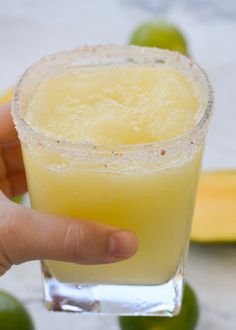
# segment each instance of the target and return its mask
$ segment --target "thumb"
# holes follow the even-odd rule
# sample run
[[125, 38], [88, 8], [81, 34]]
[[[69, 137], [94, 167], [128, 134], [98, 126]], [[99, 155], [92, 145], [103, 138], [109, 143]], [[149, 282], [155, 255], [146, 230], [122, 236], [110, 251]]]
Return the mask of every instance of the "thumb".
[[138, 247], [138, 242], [136, 237], [130, 230], [122, 230], [93, 222], [70, 218], [50, 215], [26, 208], [11, 202], [0, 192], [0, 265], [3, 269], [8, 268], [13, 264], [18, 264], [28, 260], [39, 259], [50, 259], [85, 264], [98, 264], [115, 262], [130, 257], [135, 254]]

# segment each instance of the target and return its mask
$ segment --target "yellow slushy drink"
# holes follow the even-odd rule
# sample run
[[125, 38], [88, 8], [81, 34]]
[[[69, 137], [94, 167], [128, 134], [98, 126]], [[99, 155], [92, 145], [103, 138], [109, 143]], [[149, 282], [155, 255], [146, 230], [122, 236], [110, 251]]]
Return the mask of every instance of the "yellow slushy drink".
[[[206, 111], [207, 96], [201, 97], [198, 84], [187, 71], [169, 61], [133, 61], [126, 58], [125, 60], [87, 64], [85, 59], [83, 65], [64, 65], [44, 74], [31, 91], [23, 110], [25, 123], [40, 137], [31, 145], [23, 142], [23, 153], [31, 202], [33, 208], [47, 213], [85, 219], [134, 231], [138, 236], [140, 247], [136, 255], [128, 260], [113, 264], [99, 265], [81, 265], [56, 261], [45, 261], [51, 274], [58, 280], [65, 283], [136, 285], [156, 285], [166, 283], [173, 278], [183, 264], [187, 251], [199, 172], [204, 141], [203, 137], [194, 138], [194, 130]], [[176, 53], [175, 60], [179, 60]]]
[[[24, 149], [24, 157], [28, 175], [29, 189], [33, 208], [50, 213], [88, 219], [123, 228], [131, 228], [137, 235], [140, 242], [140, 249], [136, 256], [129, 260], [112, 265], [94, 266], [81, 266], [56, 262], [47, 263], [54, 276], [62, 281], [70, 282], [149, 283], [159, 283], [167, 281], [176, 272], [182, 252], [186, 245], [189, 233], [199, 164], [199, 154], [180, 165], [160, 171], [158, 168], [145, 172], [135, 172], [131, 169], [121, 173], [109, 170], [109, 163], [105, 164], [102, 172], [95, 172], [81, 170], [79, 165], [72, 165], [60, 170], [47, 168], [47, 155], [39, 162]], [[132, 65], [102, 66], [91, 68], [75, 69], [43, 80], [34, 95], [27, 109], [26, 121], [33, 127], [55, 137], [73, 142], [79, 141], [100, 144], [112, 144], [116, 143], [129, 144], [148, 143], [172, 138], [190, 129], [196, 124], [198, 101], [190, 82], [179, 70], [162, 64], [155, 67], [134, 64]], [[141, 163], [139, 170], [143, 170]]]

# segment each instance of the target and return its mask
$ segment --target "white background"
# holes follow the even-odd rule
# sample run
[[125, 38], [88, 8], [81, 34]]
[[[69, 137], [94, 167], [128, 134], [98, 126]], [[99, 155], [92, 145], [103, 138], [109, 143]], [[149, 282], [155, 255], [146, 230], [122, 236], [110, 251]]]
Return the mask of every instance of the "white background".
[[[236, 48], [235, 44], [236, 26], [236, 1], [200, 0], [158, 1], [146, 0], [50, 0], [46, 1], [34, 0], [0, 0], [0, 93], [13, 84], [19, 76], [30, 65], [41, 56], [53, 52], [77, 47], [84, 44], [122, 44], [127, 43], [131, 32], [143, 20], [158, 17], [166, 17], [177, 24], [183, 31], [187, 38], [191, 54], [197, 61], [206, 70], [215, 89], [215, 113], [209, 132], [204, 162], [204, 168], [236, 167], [236, 93], [235, 89], [236, 65]], [[187, 279], [195, 289], [199, 298], [201, 306], [201, 317], [197, 330], [236, 330], [236, 246], [217, 245], [209, 246], [191, 245], [187, 271]], [[58, 329], [119, 330], [115, 318], [110, 317], [86, 317], [78, 315], [49, 313], [43, 308], [39, 268], [36, 261], [15, 267], [0, 279], [0, 287], [13, 293], [25, 302], [33, 316], [37, 330]]]

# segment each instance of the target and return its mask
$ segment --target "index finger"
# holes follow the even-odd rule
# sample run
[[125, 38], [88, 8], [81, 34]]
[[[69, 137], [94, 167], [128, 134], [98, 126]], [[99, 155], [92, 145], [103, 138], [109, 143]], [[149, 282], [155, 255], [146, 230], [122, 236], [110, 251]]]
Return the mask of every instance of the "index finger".
[[14, 125], [11, 113], [10, 107], [10, 103], [7, 103], [7, 104], [0, 106], [0, 144], [5, 144], [13, 142], [17, 140], [18, 139], [18, 135]]

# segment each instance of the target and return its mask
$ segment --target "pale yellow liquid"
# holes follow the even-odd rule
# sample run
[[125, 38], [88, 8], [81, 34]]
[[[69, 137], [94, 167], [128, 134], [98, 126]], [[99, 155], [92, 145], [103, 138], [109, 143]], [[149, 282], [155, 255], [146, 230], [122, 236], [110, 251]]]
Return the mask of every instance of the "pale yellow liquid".
[[[50, 213], [91, 220], [121, 228], [129, 228], [137, 234], [140, 244], [139, 252], [131, 259], [114, 264], [104, 265], [80, 265], [55, 261], [46, 261], [51, 273], [58, 279], [65, 282], [91, 283], [155, 284], [167, 282], [175, 273], [182, 257], [186, 254], [201, 156], [201, 150], [186, 160], [177, 159], [176, 164], [162, 169], [155, 165], [145, 172], [145, 162], [140, 163], [135, 170], [131, 166], [120, 172], [119, 166], [107, 164], [101, 165], [91, 164], [88, 171], [81, 160], [64, 157], [40, 148], [33, 150], [24, 147], [23, 150], [31, 201], [33, 208]], [[87, 142], [109, 144], [113, 143], [132, 144], [151, 142], [172, 138], [195, 126], [198, 116], [198, 99], [190, 82], [180, 71], [163, 64], [153, 67], [146, 65], [124, 65], [115, 66], [102, 66], [71, 70], [45, 79], [39, 86], [26, 110], [26, 120], [32, 127], [55, 137], [75, 142]]]

